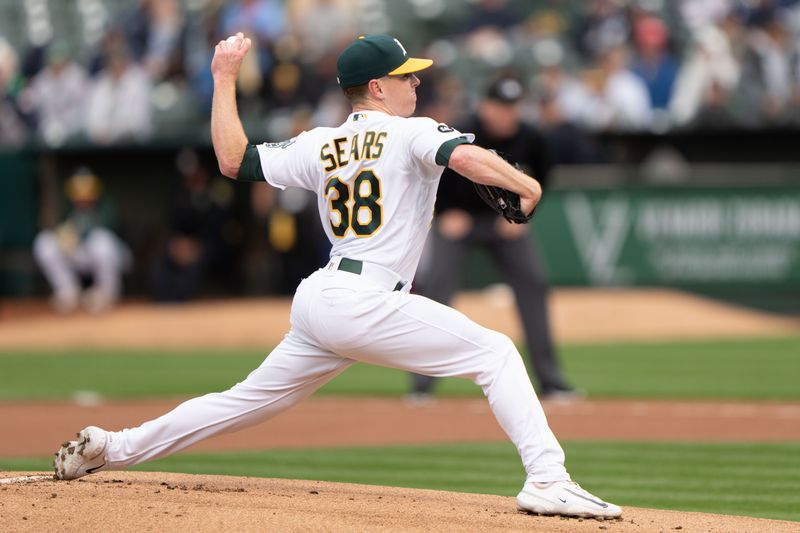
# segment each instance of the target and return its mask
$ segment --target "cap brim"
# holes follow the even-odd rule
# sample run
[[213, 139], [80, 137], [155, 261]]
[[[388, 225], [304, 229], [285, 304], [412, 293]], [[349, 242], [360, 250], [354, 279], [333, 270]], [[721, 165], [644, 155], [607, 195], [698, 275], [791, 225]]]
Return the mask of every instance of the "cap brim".
[[420, 71], [430, 67], [433, 63], [433, 61], [429, 59], [410, 58], [401, 65], [399, 67], [388, 73], [388, 75], [400, 75], [412, 73]]

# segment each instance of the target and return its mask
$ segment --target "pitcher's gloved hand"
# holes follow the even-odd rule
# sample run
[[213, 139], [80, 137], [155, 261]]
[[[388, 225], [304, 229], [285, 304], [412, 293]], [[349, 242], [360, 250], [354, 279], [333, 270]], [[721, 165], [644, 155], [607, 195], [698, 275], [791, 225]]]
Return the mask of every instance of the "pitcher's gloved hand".
[[510, 222], [520, 224], [526, 223], [530, 221], [535, 211], [535, 207], [530, 213], [525, 213], [521, 206], [520, 196], [516, 193], [499, 187], [480, 184], [473, 182], [476, 190], [480, 197], [492, 208]]

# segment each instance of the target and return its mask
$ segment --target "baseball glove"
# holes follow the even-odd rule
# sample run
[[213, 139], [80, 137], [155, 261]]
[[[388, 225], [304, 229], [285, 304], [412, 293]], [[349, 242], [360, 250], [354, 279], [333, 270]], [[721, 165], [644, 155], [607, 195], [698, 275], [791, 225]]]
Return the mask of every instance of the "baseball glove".
[[[535, 210], [527, 214], [522, 211], [520, 196], [516, 193], [500, 187], [480, 184], [473, 181], [473, 184], [478, 194], [484, 202], [510, 222], [520, 224], [528, 223], [531, 219]], [[518, 164], [513, 165], [520, 171]]]

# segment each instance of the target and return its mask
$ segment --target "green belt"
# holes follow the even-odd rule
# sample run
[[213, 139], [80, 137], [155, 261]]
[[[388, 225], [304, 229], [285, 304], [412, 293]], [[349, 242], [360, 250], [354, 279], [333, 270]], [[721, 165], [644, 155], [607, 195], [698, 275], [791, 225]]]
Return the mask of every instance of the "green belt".
[[[349, 272], [358, 275], [362, 274], [363, 268], [363, 262], [359, 260], [354, 260], [347, 258], [342, 258], [338, 266], [338, 270]], [[394, 291], [398, 291], [402, 289], [404, 285], [401, 281], [398, 281], [393, 290]]]

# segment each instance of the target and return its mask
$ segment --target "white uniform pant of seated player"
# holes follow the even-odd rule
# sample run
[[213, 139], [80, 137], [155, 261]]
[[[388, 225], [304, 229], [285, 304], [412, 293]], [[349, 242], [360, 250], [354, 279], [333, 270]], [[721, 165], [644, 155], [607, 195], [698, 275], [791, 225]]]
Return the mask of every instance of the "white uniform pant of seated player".
[[[362, 362], [440, 377], [456, 376], [470, 379], [482, 388], [497, 420], [517, 448], [527, 473], [527, 483], [518, 500], [519, 509], [547, 514], [563, 514], [556, 497], [563, 496], [560, 487], [571, 487], [581, 503], [587, 504], [579, 486], [571, 482], [564, 466], [564, 454], [548, 425], [521, 358], [512, 341], [506, 336], [478, 325], [456, 310], [409, 292], [407, 283], [402, 290], [392, 291], [400, 277], [368, 276], [378, 265], [365, 264], [363, 275], [337, 270], [335, 259], [329, 266], [317, 271], [299, 285], [291, 309], [291, 329], [284, 339], [246, 379], [224, 392], [210, 394], [187, 401], [163, 416], [135, 428], [106, 433], [104, 468], [119, 469], [169, 455], [211, 436], [240, 429], [267, 420], [299, 402], [354, 363]], [[615, 510], [589, 494], [600, 510], [586, 511], [585, 516], [598, 516]], [[522, 498], [525, 490], [539, 496]], [[103, 462], [95, 461], [90, 469], [95, 470]]]
[[91, 230], [85, 240], [70, 250], [63, 249], [55, 232], [51, 230], [42, 231], [34, 240], [33, 249], [34, 255], [54, 293], [54, 304], [59, 311], [72, 311], [78, 306], [81, 293], [79, 274], [93, 275], [93, 288], [84, 295], [89, 301], [85, 302], [90, 309], [99, 311], [111, 306], [119, 297], [121, 286], [121, 275], [130, 268], [132, 261], [130, 250], [116, 235], [109, 230], [101, 228]]

